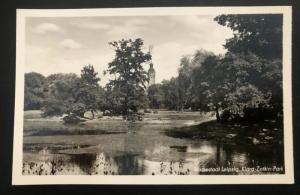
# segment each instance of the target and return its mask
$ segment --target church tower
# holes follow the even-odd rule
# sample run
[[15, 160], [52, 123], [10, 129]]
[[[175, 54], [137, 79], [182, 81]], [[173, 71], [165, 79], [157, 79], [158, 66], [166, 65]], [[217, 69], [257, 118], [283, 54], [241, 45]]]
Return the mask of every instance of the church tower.
[[150, 86], [154, 84], [155, 84], [155, 71], [153, 67], [153, 63], [150, 63], [150, 67], [148, 71], [149, 81], [148, 86]]
[[[155, 84], [155, 71], [153, 67], [152, 59], [151, 58], [149, 65], [150, 63], [150, 69], [149, 67], [148, 74], [149, 80], [148, 87]], [[149, 54], [151, 54], [153, 49], [153, 47], [151, 44], [149, 47]]]

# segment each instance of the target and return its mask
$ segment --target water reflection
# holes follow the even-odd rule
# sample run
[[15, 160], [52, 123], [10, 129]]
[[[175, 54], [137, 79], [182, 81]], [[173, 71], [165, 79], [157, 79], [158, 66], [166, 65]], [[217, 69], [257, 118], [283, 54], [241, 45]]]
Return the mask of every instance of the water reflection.
[[[282, 152], [279, 148], [265, 147], [261, 148], [253, 146], [246, 146], [226, 145], [209, 141], [200, 141], [202, 142], [186, 145], [179, 145], [163, 146], [158, 144], [154, 145], [153, 149], [148, 149], [141, 153], [127, 153], [123, 152], [117, 153], [105, 153], [101, 152], [97, 153], [71, 154], [60, 154], [54, 153], [49, 149], [45, 148], [40, 150], [38, 154], [39, 158], [34, 161], [25, 161], [23, 165], [23, 174], [48, 175], [61, 175], [66, 174], [71, 175], [78, 174], [101, 175], [182, 175], [191, 174], [195, 175], [200, 174], [225, 174], [220, 169], [223, 168], [235, 168], [263, 166], [271, 167], [276, 166], [280, 167], [284, 162], [281, 156]], [[234, 171], [230, 171], [226, 174], [260, 174], [260, 171], [252, 172], [242, 171], [238, 172]], [[220, 168], [219, 170], [207, 171], [210, 168]], [[283, 170], [275, 173], [283, 173]], [[25, 153], [25, 155], [30, 155], [30, 153]]]

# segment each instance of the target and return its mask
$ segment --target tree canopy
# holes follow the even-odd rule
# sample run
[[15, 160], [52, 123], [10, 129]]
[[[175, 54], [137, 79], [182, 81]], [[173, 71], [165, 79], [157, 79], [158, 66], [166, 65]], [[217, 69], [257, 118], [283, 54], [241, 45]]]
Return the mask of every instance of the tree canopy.
[[273, 59], [274, 58], [282, 58], [282, 15], [278, 14], [239, 14], [237, 15], [221, 15], [216, 17], [215, 20], [221, 25], [226, 26], [232, 29], [234, 33], [234, 37], [227, 40], [225, 46], [229, 52], [236, 53], [246, 53], [250, 52], [254, 53], [260, 57]]
[[37, 110], [41, 108], [44, 102], [44, 87], [46, 80], [46, 78], [42, 75], [38, 73], [32, 72], [30, 73], [26, 73], [25, 76], [25, 80], [24, 99], [24, 109], [27, 110]]
[[73, 107], [70, 112], [77, 113], [77, 115], [83, 117], [86, 111], [90, 111], [92, 114], [92, 118], [94, 118], [94, 112], [96, 112], [98, 108], [100, 99], [104, 97], [100, 97], [100, 87], [98, 83], [100, 79], [97, 72], [95, 72], [94, 67], [91, 65], [87, 65], [81, 70], [81, 74], [80, 78], [76, 84], [76, 86], [73, 91], [74, 97], [74, 102], [77, 106]]
[[120, 108], [122, 115], [126, 117], [131, 113], [136, 113], [145, 106], [146, 98], [145, 92], [147, 83], [149, 80], [148, 75], [143, 66], [143, 65], [151, 60], [151, 53], [142, 51], [144, 43], [142, 39], [136, 39], [134, 40], [130, 39], [126, 40], [122, 39], [122, 40], [108, 43], [114, 48], [115, 52], [115, 57], [112, 62], [108, 63], [108, 73], [114, 76], [114, 79], [110, 80], [106, 87], [111, 91], [114, 91], [114, 94], [119, 96], [113, 99], [119, 99], [116, 101], [121, 103]]

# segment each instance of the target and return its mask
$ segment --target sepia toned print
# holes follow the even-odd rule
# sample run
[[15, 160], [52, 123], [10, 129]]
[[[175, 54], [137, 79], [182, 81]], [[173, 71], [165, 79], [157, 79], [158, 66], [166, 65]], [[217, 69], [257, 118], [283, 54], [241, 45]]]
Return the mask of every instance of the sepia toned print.
[[154, 183], [158, 184], [253, 183], [293, 183], [291, 108], [290, 79], [290, 31], [291, 26], [290, 9], [286, 7], [251, 8], [237, 7], [231, 11], [224, 8], [146, 8], [124, 9], [58, 10], [18, 10], [17, 43], [17, 68], [16, 107], [13, 184], [57, 184], [61, 183], [78, 184], [127, 184]]

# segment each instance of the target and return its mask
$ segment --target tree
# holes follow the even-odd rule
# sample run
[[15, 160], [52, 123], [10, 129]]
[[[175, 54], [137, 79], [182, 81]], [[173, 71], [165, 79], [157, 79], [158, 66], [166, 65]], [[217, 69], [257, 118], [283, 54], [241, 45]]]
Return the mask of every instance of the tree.
[[[238, 54], [228, 53], [222, 61], [224, 67], [228, 72], [227, 80], [232, 84], [232, 90], [225, 96], [224, 101], [227, 106], [226, 110], [233, 114], [232, 115], [245, 118], [250, 117], [245, 114], [245, 110], [249, 111], [250, 110], [265, 111], [269, 113], [273, 111], [273, 119], [277, 114], [282, 112], [282, 82], [281, 73], [279, 67], [280, 62], [269, 59], [267, 60], [257, 56], [257, 55], [251, 53], [245, 54]], [[274, 66], [274, 70], [270, 68]], [[270, 115], [266, 113], [265, 116]]]
[[131, 40], [133, 39], [125, 40], [123, 39], [119, 41], [110, 42], [109, 44], [114, 47], [115, 53], [115, 57], [112, 62], [109, 63], [107, 72], [115, 77], [109, 82], [107, 86], [110, 90], [114, 92], [117, 91], [118, 97], [113, 98], [121, 103], [121, 110], [122, 114], [125, 118], [132, 113], [137, 113], [139, 109], [143, 108], [145, 106], [146, 98], [145, 89], [146, 91], [146, 85], [149, 79], [146, 71], [144, 70], [143, 65], [151, 60], [151, 55], [148, 51], [146, 53], [142, 51], [143, 44], [143, 40], [138, 38], [139, 39]]
[[69, 73], [71, 74], [63, 74], [59, 73], [61, 74], [54, 74], [50, 75], [46, 78], [45, 89], [45, 98], [44, 103], [42, 109], [43, 112], [43, 116], [59, 116], [66, 113], [69, 113], [73, 106], [75, 101], [75, 97], [73, 93], [79, 81], [79, 77], [75, 74]]
[[67, 114], [76, 117], [84, 117], [84, 114], [89, 110], [92, 114], [92, 118], [94, 118], [94, 113], [101, 105], [101, 99], [103, 99], [103, 90], [98, 83], [100, 79], [97, 77], [97, 73], [92, 65], [87, 65], [82, 68], [80, 78], [75, 74], [55, 74], [49, 75], [46, 79], [45, 96], [47, 97], [44, 102], [43, 111], [43, 116], [51, 116]]
[[81, 76], [80, 80], [87, 85], [94, 87], [95, 87], [99, 86], [98, 81], [99, 83], [100, 79], [97, 75], [99, 74], [96, 72], [95, 73], [94, 67], [91, 65], [87, 65], [86, 67], [85, 65], [81, 71]]
[[250, 110], [262, 110], [270, 112], [273, 112], [273, 116], [278, 115], [282, 115], [282, 30], [282, 15], [278, 15], [274, 14], [270, 15], [261, 15], [221, 15], [215, 18], [218, 23], [224, 26], [230, 27], [234, 32], [234, 37], [226, 41], [225, 47], [228, 51], [223, 60], [222, 64], [228, 70], [230, 75], [236, 77], [235, 86], [227, 95], [224, 100], [227, 105], [227, 109], [234, 113], [240, 113], [239, 116], [243, 115], [245, 118], [245, 110], [248, 114]]
[[35, 72], [30, 72], [32, 73], [26, 73], [25, 76], [25, 82], [24, 101], [24, 109], [27, 110], [36, 110], [41, 109], [42, 106], [44, 101], [44, 94], [45, 80], [46, 80], [44, 76], [40, 74]]
[[191, 87], [191, 75], [192, 69], [191, 65], [190, 60], [187, 56], [184, 56], [181, 58], [180, 67], [178, 71], [178, 78], [177, 76], [178, 85], [179, 107], [182, 112], [184, 108], [187, 107], [189, 102], [190, 102], [192, 95], [190, 87]]
[[269, 102], [272, 98], [272, 87], [270, 87], [265, 76], [268, 75], [274, 78], [273, 76], [278, 74], [272, 72], [262, 73], [261, 71], [265, 69], [265, 62], [260, 58], [255, 55], [245, 54], [238, 54], [228, 53], [224, 56], [226, 57], [212, 56], [207, 57], [199, 67], [194, 69], [192, 76], [192, 90], [200, 102], [200, 107], [202, 110], [215, 111], [216, 115], [217, 121], [221, 121], [220, 111], [226, 114], [226, 120], [234, 120], [248, 118], [247, 113], [253, 114], [251, 110], [266, 111], [270, 113], [270, 109], [274, 109], [274, 105]]
[[[92, 114], [92, 119], [94, 119], [94, 112], [96, 112], [98, 107], [99, 99], [103, 98], [104, 97], [100, 97], [100, 87], [98, 83], [100, 79], [97, 72], [95, 72], [94, 68], [92, 65], [88, 65], [83, 67], [81, 71], [81, 76], [77, 84], [72, 93], [74, 94], [74, 103], [78, 106], [74, 106], [73, 113], [76, 109], [77, 110], [76, 114], [79, 114], [79, 116], [83, 117], [86, 111], [90, 111]], [[83, 110], [79, 113], [78, 110]], [[82, 108], [80, 109], [77, 108]]]
[[169, 109], [172, 110], [179, 110], [179, 98], [178, 87], [178, 83], [177, 78], [172, 77], [170, 80], [164, 80], [163, 79], [161, 88], [164, 95], [164, 106]]
[[152, 108], [158, 109], [163, 107], [164, 105], [164, 95], [163, 93], [161, 84], [153, 84], [155, 85], [151, 85], [148, 89], [148, 94], [147, 92], [149, 103], [149, 107]]
[[195, 71], [201, 67], [203, 62], [205, 61], [207, 57], [215, 55], [211, 52], [207, 51], [203, 49], [199, 49], [195, 51], [195, 52], [191, 57], [185, 56], [181, 59], [180, 66], [178, 70], [178, 78], [177, 76], [178, 84], [179, 106], [181, 110], [185, 108], [193, 108], [191, 109], [196, 110], [200, 109], [201, 103], [201, 98], [197, 92], [199, 86], [194, 85], [201, 75], [194, 74]]
[[197, 50], [196, 50], [192, 57], [192, 59], [190, 59], [190, 66], [191, 68], [195, 68], [201, 66], [201, 65], [207, 57], [215, 55], [213, 52], [208, 51], [204, 49], [199, 49]]
[[123, 114], [123, 110], [124, 108], [122, 104], [123, 104], [123, 99], [122, 97], [126, 95], [119, 89], [121, 88], [114, 87], [110, 85], [106, 85], [105, 96], [104, 111], [108, 111], [110, 115], [121, 115]]
[[251, 52], [261, 57], [271, 59], [278, 58], [282, 58], [282, 24], [283, 16], [280, 14], [239, 14], [237, 15], [221, 15], [216, 17], [215, 20], [221, 25], [226, 26], [232, 29], [234, 33], [234, 37], [226, 41], [225, 48], [227, 48], [229, 52], [236, 53], [246, 53]]
[[194, 92], [195, 96], [197, 96], [200, 103], [200, 109], [208, 111], [215, 111], [216, 115], [217, 121], [220, 121], [220, 115], [219, 111], [224, 107], [223, 100], [226, 93], [228, 92], [230, 83], [224, 77], [226, 73], [223, 67], [220, 62], [220, 57], [216, 56], [207, 56], [200, 66], [198, 66], [194, 71], [192, 75], [193, 80], [192, 81], [192, 88]]

